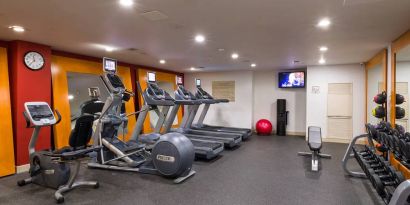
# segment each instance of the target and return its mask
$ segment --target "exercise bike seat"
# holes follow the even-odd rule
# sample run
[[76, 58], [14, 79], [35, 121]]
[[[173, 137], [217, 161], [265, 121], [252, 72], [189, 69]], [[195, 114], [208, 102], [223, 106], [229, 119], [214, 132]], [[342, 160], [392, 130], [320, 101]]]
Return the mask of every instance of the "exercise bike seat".
[[320, 151], [320, 150], [322, 146], [321, 127], [310, 126], [308, 129], [308, 145], [310, 150], [313, 151]]
[[90, 153], [95, 151], [99, 151], [102, 147], [100, 146], [96, 146], [94, 147], [90, 147], [85, 149], [73, 150], [73, 148], [64, 148], [51, 153], [46, 153], [45, 155], [58, 158], [62, 161], [71, 161], [80, 159], [84, 158]]

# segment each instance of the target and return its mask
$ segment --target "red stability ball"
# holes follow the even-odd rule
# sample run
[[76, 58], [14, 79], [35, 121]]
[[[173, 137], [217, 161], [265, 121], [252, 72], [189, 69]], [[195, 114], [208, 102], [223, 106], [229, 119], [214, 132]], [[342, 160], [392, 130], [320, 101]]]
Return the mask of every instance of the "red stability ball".
[[257, 120], [256, 127], [256, 131], [258, 135], [270, 135], [272, 131], [272, 125], [270, 121], [266, 119], [262, 119], [258, 121]]

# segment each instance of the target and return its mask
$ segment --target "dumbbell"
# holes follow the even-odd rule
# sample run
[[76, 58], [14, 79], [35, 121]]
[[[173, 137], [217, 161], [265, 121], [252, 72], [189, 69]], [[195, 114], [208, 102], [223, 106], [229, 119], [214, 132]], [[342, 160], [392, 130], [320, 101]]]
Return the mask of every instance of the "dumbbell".
[[357, 160], [359, 164], [362, 168], [363, 169], [364, 169], [364, 165], [365, 161], [367, 163], [376, 163], [376, 157], [371, 151], [370, 153], [372, 154], [366, 155], [366, 157], [362, 157], [364, 156], [358, 154], [356, 157]]
[[377, 156], [376, 159], [372, 160], [364, 161], [363, 164], [363, 169], [367, 175], [368, 176], [370, 176], [369, 170], [374, 169], [378, 169], [376, 170], [383, 169], [385, 167], [391, 166], [389, 162], [384, 160], [383, 157], [379, 156]]
[[384, 189], [388, 186], [397, 187], [404, 179], [403, 175], [399, 172], [396, 171], [394, 175], [396, 176], [393, 176], [391, 174], [389, 179], [387, 176], [383, 176], [384, 180], [378, 175], [376, 174], [371, 175], [370, 179], [377, 192], [380, 196], [384, 198], [389, 195], [389, 191], [387, 191]]
[[395, 170], [396, 169], [392, 166], [388, 166], [381, 169], [375, 169], [377, 170], [371, 169], [369, 170], [369, 174], [371, 175], [375, 174], [379, 176], [381, 180], [389, 180], [393, 181], [395, 180], [399, 184], [405, 180], [405, 179], [402, 173]]

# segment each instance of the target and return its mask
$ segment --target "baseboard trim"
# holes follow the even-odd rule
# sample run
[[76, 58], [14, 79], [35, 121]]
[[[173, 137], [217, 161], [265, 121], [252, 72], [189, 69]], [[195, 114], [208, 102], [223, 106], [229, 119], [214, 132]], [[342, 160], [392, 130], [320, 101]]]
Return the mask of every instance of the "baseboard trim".
[[288, 131], [286, 134], [286, 135], [291, 136], [306, 136], [306, 132]]
[[17, 174], [22, 173], [28, 172], [30, 167], [30, 164], [26, 164], [24, 165], [16, 166], [16, 172]]

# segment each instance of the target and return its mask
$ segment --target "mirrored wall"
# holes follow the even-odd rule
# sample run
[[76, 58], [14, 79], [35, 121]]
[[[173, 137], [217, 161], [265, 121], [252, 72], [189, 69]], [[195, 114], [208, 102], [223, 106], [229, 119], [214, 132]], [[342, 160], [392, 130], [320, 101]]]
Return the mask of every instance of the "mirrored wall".
[[394, 100], [395, 104], [394, 109], [392, 105], [394, 112], [395, 120], [395, 124], [403, 126], [406, 131], [410, 130], [409, 113], [409, 105], [408, 101], [409, 97], [410, 75], [410, 34], [408, 31], [407, 35], [402, 36], [398, 41], [393, 44], [394, 57], [394, 65], [391, 67], [395, 68], [395, 98]]
[[81, 104], [87, 101], [91, 100], [90, 94], [89, 92], [89, 88], [99, 88], [100, 94], [99, 99], [104, 102], [109, 94], [106, 88], [99, 75], [70, 72], [67, 72], [68, 90], [68, 96], [70, 105], [71, 117], [72, 119], [79, 116]]
[[[385, 104], [379, 104], [374, 101], [375, 96], [379, 95], [387, 90], [386, 82], [387, 78], [386, 79], [387, 67], [387, 50], [384, 49], [366, 63], [365, 67], [366, 69], [366, 94], [367, 92], [366, 101], [366, 115], [367, 123], [376, 124], [385, 118], [387, 109]], [[384, 111], [383, 118], [380, 117], [382, 111]], [[378, 112], [377, 114], [374, 112]]]

